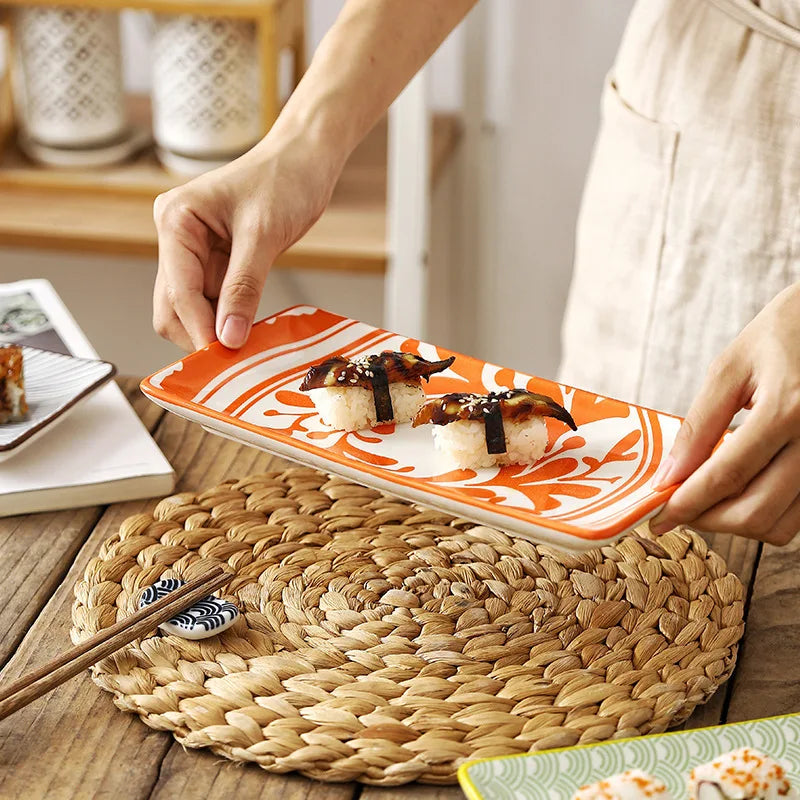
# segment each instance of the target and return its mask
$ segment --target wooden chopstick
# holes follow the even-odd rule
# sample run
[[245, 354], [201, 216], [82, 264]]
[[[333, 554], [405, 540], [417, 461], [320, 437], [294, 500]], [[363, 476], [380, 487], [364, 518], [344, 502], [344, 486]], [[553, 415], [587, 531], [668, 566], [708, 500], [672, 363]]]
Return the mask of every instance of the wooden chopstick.
[[190, 581], [151, 604], [109, 627], [5, 687], [0, 687], [0, 721], [34, 700], [135, 640], [145, 635], [180, 612], [190, 607], [230, 581], [232, 575], [215, 565], [202, 575]]

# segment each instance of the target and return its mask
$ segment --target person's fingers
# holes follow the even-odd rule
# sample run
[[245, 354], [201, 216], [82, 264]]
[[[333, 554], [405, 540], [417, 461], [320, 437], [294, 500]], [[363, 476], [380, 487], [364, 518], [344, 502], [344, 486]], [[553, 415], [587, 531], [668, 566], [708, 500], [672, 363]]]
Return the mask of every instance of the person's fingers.
[[197, 257], [177, 242], [168, 238], [165, 244], [159, 247], [166, 264], [167, 280], [167, 296], [179, 319], [192, 340], [194, 349], [198, 349], [214, 341], [214, 313], [210, 302], [203, 293], [203, 266]]
[[194, 349], [202, 347], [214, 340], [214, 314], [211, 304], [204, 294], [205, 274], [205, 263], [209, 255], [209, 231], [205, 224], [197, 218], [188, 206], [180, 201], [162, 200], [160, 195], [154, 207], [159, 246], [159, 270], [164, 276], [164, 290], [168, 301], [191, 339]]
[[776, 524], [762, 539], [765, 543], [779, 546], [783, 546], [792, 541], [800, 530], [800, 498], [797, 498]]
[[194, 349], [191, 339], [172, 308], [167, 298], [163, 272], [159, 270], [156, 277], [153, 294], [153, 328], [159, 336], [172, 342], [183, 349], [190, 351]]
[[224, 242], [220, 242], [211, 248], [205, 273], [204, 292], [205, 297], [213, 301], [219, 298], [225, 276], [230, 260], [230, 249]]
[[726, 500], [709, 509], [691, 522], [691, 526], [703, 530], [729, 533], [762, 540], [766, 540], [793, 503], [800, 495], [800, 483], [797, 478], [800, 473], [800, 440], [793, 440], [780, 451], [767, 467], [758, 474], [741, 495]]
[[653, 488], [659, 490], [675, 484], [683, 480], [707, 460], [735, 415], [749, 401], [749, 374], [739, 360], [725, 356], [712, 364], [700, 389], [688, 410], [669, 455], [660, 467], [652, 482]]
[[246, 341], [256, 313], [266, 277], [274, 256], [266, 227], [260, 223], [249, 226], [242, 226], [234, 231], [230, 261], [222, 286], [217, 306], [216, 321], [217, 337], [222, 344], [233, 349], [241, 347]]
[[191, 352], [196, 349], [193, 342], [180, 321], [174, 314], [171, 318], [165, 321], [157, 328], [157, 332], [164, 338], [186, 351]]
[[710, 457], [676, 490], [663, 509], [651, 522], [650, 529], [655, 533], [660, 533], [682, 523], [690, 524], [707, 510], [724, 500], [739, 495], [784, 446], [787, 440], [787, 433], [772, 411], [764, 407], [756, 407], [744, 424], [723, 442]]
[[779, 546], [783, 546], [792, 541], [800, 530], [800, 496], [792, 502], [792, 503], [782, 516], [778, 520], [770, 530], [763, 532], [757, 536], [743, 532], [741, 535], [751, 538], [755, 538], [767, 544]]

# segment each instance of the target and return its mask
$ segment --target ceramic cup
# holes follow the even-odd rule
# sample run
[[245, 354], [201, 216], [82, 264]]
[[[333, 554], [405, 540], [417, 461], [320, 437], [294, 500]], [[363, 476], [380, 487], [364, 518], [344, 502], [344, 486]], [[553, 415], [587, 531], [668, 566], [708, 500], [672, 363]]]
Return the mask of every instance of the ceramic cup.
[[117, 13], [84, 8], [38, 7], [15, 8], [13, 38], [18, 68], [15, 72], [15, 93], [18, 120], [23, 133], [34, 142], [57, 148], [88, 149], [106, 144], [124, 136], [128, 128], [124, 100], [120, 45], [119, 18]]
[[154, 135], [162, 160], [168, 166], [186, 171], [186, 164], [193, 162], [199, 166], [231, 160], [253, 146], [262, 137], [261, 80], [255, 24], [247, 21], [198, 17], [191, 15], [156, 15], [153, 42], [153, 80], [152, 90]]

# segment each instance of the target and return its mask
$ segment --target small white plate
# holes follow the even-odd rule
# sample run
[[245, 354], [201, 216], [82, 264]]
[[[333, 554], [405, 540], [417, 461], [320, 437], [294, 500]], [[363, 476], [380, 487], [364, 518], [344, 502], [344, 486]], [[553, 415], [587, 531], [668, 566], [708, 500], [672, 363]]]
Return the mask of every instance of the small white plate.
[[80, 169], [111, 166], [122, 162], [132, 157], [149, 144], [152, 138], [148, 130], [138, 127], [131, 127], [122, 138], [101, 146], [83, 149], [77, 148], [59, 148], [38, 142], [20, 132], [18, 139], [21, 150], [32, 160], [51, 167]]
[[54, 422], [62, 420], [81, 401], [89, 396], [114, 376], [117, 370], [113, 364], [104, 361], [84, 359], [29, 347], [23, 346], [23, 371], [26, 397], [29, 409], [26, 418], [21, 422], [0, 425], [0, 461], [10, 458], [45, 432]]

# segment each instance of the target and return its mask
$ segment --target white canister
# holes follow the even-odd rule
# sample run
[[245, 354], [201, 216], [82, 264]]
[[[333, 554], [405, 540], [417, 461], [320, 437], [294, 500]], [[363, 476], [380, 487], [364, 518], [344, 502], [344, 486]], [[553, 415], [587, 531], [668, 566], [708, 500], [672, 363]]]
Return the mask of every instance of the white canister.
[[33, 141], [57, 148], [88, 149], [112, 142], [124, 136], [128, 128], [124, 97], [120, 47], [119, 18], [117, 13], [84, 8], [38, 7], [20, 7], [15, 10], [13, 38], [18, 69], [15, 73], [15, 92], [18, 118], [23, 133]]
[[166, 164], [171, 154], [190, 160], [217, 162], [232, 159], [249, 149], [263, 136], [261, 74], [255, 23], [249, 21], [201, 17], [192, 15], [157, 15], [153, 45], [153, 80], [152, 91], [154, 136]]

